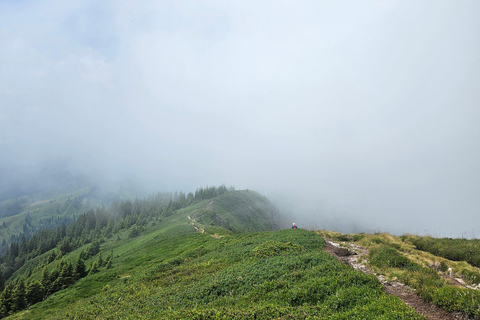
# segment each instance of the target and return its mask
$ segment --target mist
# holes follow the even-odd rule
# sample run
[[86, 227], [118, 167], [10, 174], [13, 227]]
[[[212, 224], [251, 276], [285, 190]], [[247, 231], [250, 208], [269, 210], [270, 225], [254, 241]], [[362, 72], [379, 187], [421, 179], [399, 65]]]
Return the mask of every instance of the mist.
[[[350, 232], [372, 232], [413, 233], [455, 237], [479, 235], [480, 175], [480, 3], [441, 1], [295, 1], [233, 2], [215, 1], [188, 3], [175, 1], [37, 1], [0, 1], [0, 193], [31, 183], [32, 175], [53, 166], [85, 180], [114, 182], [132, 178], [150, 191], [192, 190], [207, 185], [224, 185], [256, 190], [268, 197], [299, 226]], [[37, 175], [40, 185], [49, 179]]]

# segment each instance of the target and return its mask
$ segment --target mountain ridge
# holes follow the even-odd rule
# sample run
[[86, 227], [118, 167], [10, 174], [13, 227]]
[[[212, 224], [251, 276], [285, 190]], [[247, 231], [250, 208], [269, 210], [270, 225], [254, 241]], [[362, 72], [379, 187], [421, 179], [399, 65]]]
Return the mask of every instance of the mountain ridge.
[[[368, 261], [380, 265], [396, 263], [410, 272], [414, 282], [428, 274], [431, 279], [422, 290], [427, 293], [433, 292], [442, 298], [449, 289], [433, 289], [429, 286], [440, 281], [416, 258], [404, 257], [405, 253], [413, 250], [416, 238], [358, 234], [346, 235], [324, 231], [292, 230], [268, 199], [252, 190], [228, 190], [224, 187], [208, 187], [189, 194], [179, 193], [169, 199], [159, 195], [144, 199], [128, 200], [85, 212], [71, 225], [45, 233], [33, 242], [40, 246], [43, 241], [64, 235], [52, 248], [30, 259], [19, 254], [32, 245], [28, 242], [18, 244], [15, 259], [7, 261], [2, 255], [2, 268], [9, 265], [4, 261], [16, 263], [21, 259], [26, 258], [25, 264], [10, 276], [0, 297], [0, 315], [9, 319], [91, 319], [106, 318], [197, 319], [231, 318], [348, 319], [353, 318], [384, 319], [425, 319], [397, 298], [386, 295], [379, 280], [371, 275], [366, 275], [340, 262], [326, 252], [324, 237], [333, 237], [338, 240], [355, 241], [373, 245]], [[475, 317], [477, 313], [471, 303], [460, 309]]]

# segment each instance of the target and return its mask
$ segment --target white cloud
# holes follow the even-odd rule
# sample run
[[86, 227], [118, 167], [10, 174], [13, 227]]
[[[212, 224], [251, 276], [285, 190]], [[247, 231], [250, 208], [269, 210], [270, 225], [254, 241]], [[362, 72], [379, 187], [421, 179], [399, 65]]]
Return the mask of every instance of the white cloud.
[[[36, 146], [37, 158], [48, 157], [43, 152], [48, 147], [48, 156], [69, 155], [91, 165], [153, 177], [161, 177], [181, 187], [220, 183], [292, 194], [311, 205], [308, 210], [318, 212], [314, 206], [319, 204], [345, 214], [361, 213], [373, 221], [383, 219], [384, 225], [396, 225], [395, 217], [411, 212], [424, 216], [436, 214], [443, 216], [458, 208], [469, 222], [479, 204], [471, 195], [480, 190], [474, 177], [478, 176], [480, 100], [479, 40], [477, 34], [479, 5], [473, 2], [460, 5], [447, 2], [370, 1], [366, 2], [198, 2], [186, 4], [172, 1], [152, 2], [66, 2], [54, 0], [29, 3], [0, 4], [0, 103], [2, 146]], [[32, 112], [32, 106], [38, 107], [41, 112]]]

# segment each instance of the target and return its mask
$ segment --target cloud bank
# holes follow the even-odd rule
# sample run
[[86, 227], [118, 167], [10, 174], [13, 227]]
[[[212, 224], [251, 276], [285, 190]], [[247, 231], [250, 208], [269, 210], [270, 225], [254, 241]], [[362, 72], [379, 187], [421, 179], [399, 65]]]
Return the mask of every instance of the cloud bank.
[[480, 205], [480, 47], [480, 4], [474, 1], [459, 3], [444, 1], [342, 1], [232, 2], [216, 1], [185, 3], [174, 1], [43, 1], [2, 1], [0, 5], [0, 169], [7, 186], [31, 168], [53, 161], [66, 161], [74, 170], [100, 178], [124, 176], [136, 177], [153, 189], [193, 189], [198, 186], [223, 184], [258, 190], [278, 202], [300, 225], [325, 227], [348, 232], [380, 230], [454, 236], [474, 236]]

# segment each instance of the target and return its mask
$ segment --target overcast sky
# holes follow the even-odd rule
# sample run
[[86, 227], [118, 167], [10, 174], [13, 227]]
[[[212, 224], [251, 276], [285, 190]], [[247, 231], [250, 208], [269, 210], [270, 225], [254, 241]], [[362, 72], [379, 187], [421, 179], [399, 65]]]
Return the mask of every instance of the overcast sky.
[[61, 159], [77, 170], [99, 176], [133, 176], [160, 190], [192, 190], [199, 186], [223, 184], [254, 189], [272, 198], [301, 224], [348, 231], [378, 231], [426, 233], [441, 236], [480, 236], [480, 1], [395, 1], [391, 0], [351, 1], [125, 1], [1, 0], [0, 5], [0, 172], [5, 174]]

